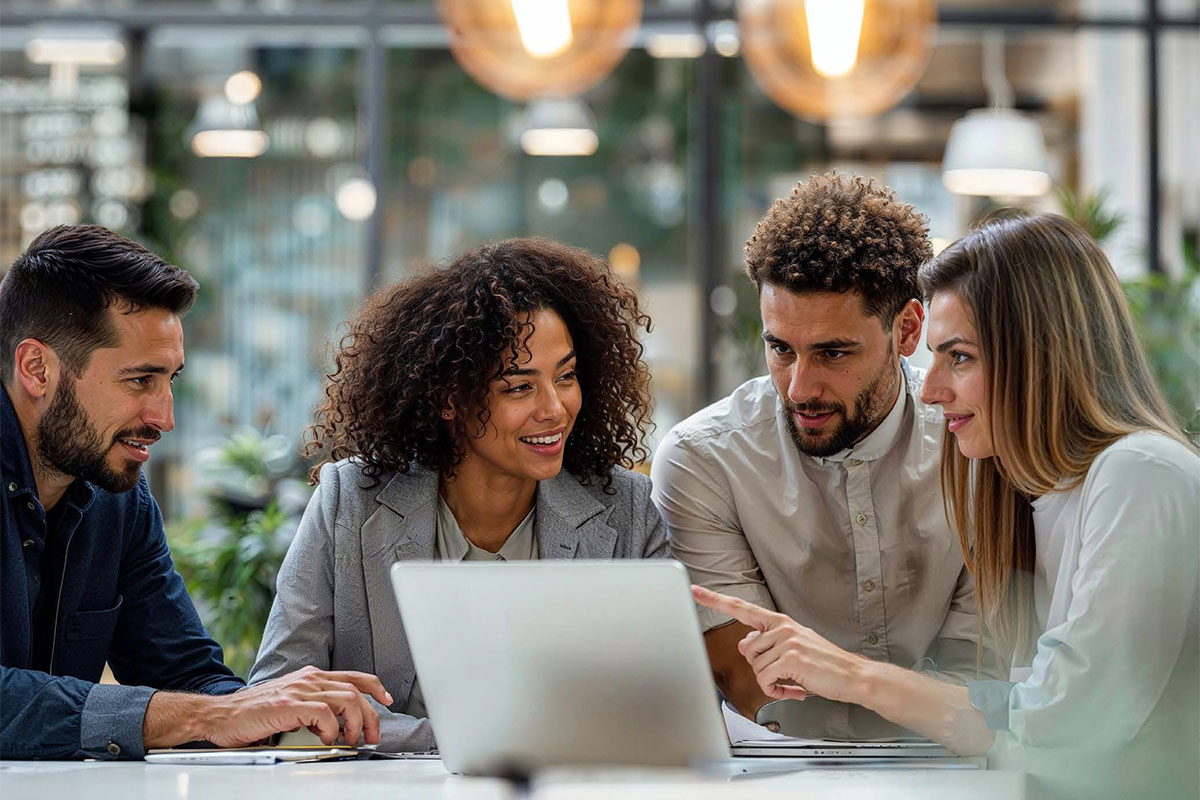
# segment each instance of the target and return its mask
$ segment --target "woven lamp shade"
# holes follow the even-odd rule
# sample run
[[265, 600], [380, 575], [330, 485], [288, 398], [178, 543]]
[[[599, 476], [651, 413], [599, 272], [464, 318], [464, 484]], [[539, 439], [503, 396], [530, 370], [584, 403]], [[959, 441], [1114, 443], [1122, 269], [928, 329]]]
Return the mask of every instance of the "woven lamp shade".
[[[526, 0], [439, 0], [439, 11], [450, 32], [450, 47], [457, 61], [473, 79], [492, 92], [522, 102], [541, 97], [564, 97], [581, 93], [605, 78], [624, 57], [641, 23], [642, 0], [561, 0], [531, 4]], [[552, 39], [569, 24], [568, 32], [558, 40], [562, 47], [551, 52], [538, 52], [537, 41], [531, 49], [530, 29], [520, 30], [517, 13], [524, 8], [536, 10], [538, 16], [521, 20]]]
[[[875, 115], [895, 105], [919, 80], [928, 62], [936, 18], [934, 0], [762, 0], [742, 0], [739, 4], [739, 18], [747, 64], [756, 81], [775, 102], [796, 115], [820, 121], [838, 117]], [[857, 32], [857, 44], [851, 38], [848, 44], [841, 38], [848, 32]], [[855, 7], [861, 7], [861, 18], [854, 14]], [[817, 69], [824, 64], [825, 74]]]

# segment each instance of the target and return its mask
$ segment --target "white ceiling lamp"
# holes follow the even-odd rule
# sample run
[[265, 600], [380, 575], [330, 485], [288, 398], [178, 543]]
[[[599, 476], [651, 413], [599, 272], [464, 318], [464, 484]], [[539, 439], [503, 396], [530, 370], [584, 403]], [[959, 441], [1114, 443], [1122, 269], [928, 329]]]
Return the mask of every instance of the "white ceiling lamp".
[[646, 41], [646, 50], [649, 55], [655, 58], [668, 59], [685, 59], [698, 58], [704, 54], [706, 46], [705, 40], [699, 33], [691, 32], [675, 31], [677, 32], [660, 32], [648, 34]]
[[269, 137], [260, 127], [253, 103], [232, 103], [222, 94], [211, 94], [202, 100], [195, 119], [187, 132], [193, 152], [200, 157], [252, 158], [264, 153], [269, 144]]
[[56, 96], [72, 96], [78, 87], [78, 75], [81, 67], [108, 67], [122, 63], [126, 54], [125, 47], [116, 28], [108, 25], [66, 26], [56, 25], [34, 28], [25, 45], [26, 56], [32, 63], [49, 65], [51, 93]]
[[1012, 90], [1005, 77], [1002, 33], [988, 33], [984, 40], [984, 80], [992, 107], [972, 110], [952, 126], [943, 161], [943, 182], [950, 191], [958, 194], [1001, 197], [1031, 197], [1043, 195], [1050, 190], [1051, 184], [1042, 129], [1036, 120], [1012, 109]]
[[577, 98], [543, 98], [530, 103], [525, 115], [520, 136], [520, 141], [523, 151], [532, 156], [591, 156], [598, 147], [598, 136], [595, 129], [595, 119], [583, 101]]

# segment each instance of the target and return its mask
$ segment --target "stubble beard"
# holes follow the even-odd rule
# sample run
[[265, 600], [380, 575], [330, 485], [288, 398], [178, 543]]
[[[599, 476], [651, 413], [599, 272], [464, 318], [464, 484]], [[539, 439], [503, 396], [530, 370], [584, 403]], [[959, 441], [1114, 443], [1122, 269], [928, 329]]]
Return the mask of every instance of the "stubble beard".
[[157, 439], [159, 434], [155, 431], [122, 432], [106, 446], [78, 399], [74, 387], [76, 380], [64, 375], [63, 381], [37, 425], [37, 455], [43, 469], [51, 470], [67, 477], [80, 478], [110, 492], [117, 493], [128, 491], [137, 485], [140, 475], [140, 463], [129, 460], [123, 470], [115, 470], [107, 463], [107, 455], [117, 438], [138, 437]]
[[[828, 457], [842, 451], [864, 438], [882, 422], [889, 399], [894, 397], [899, 385], [892, 346], [889, 342], [887, 355], [880, 369], [870, 384], [855, 397], [852, 412], [847, 416], [845, 404], [797, 404], [781, 396], [789, 431], [795, 447], [803, 454], [815, 457]], [[809, 415], [815, 415], [833, 412], [836, 416], [828, 424], [836, 424], [832, 431], [818, 435], [807, 434], [796, 424], [795, 415], [802, 412]]]

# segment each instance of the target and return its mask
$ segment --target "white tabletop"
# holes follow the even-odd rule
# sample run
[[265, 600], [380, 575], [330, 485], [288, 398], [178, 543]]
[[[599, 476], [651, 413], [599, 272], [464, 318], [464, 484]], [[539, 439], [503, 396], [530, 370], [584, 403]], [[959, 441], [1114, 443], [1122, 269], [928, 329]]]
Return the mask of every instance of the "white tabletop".
[[[464, 777], [447, 774], [439, 761], [370, 761], [262, 766], [174, 766], [127, 762], [0, 762], [0, 796], [5, 800], [139, 800], [327, 800], [338, 797], [402, 797], [406, 800], [514, 800], [528, 796], [510, 783], [498, 779]], [[978, 800], [1021, 800], [1024, 796], [1021, 773], [986, 771], [812, 769], [790, 773], [731, 779], [678, 771], [549, 772], [533, 782], [532, 800], [607, 800], [618, 797], [633, 800], [719, 800], [752, 796], [755, 800], [794, 799], [801, 789], [805, 800], [887, 798], [899, 800], [959, 800], [965, 796]]]

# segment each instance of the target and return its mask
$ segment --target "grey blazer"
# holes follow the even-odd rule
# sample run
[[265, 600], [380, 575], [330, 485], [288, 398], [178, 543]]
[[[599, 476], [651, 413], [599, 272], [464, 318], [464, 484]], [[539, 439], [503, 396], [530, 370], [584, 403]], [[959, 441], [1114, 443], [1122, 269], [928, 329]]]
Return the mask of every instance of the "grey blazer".
[[[393, 751], [431, 750], [436, 743], [428, 720], [405, 715], [416, 674], [390, 581], [390, 565], [399, 560], [433, 560], [435, 551], [438, 476], [424, 469], [382, 476], [379, 484], [369, 489], [358, 462], [348, 459], [321, 467], [319, 486], [310, 501], [278, 575], [277, 591], [249, 683], [270, 680], [307, 665], [334, 670], [355, 670], [376, 674], [395, 701], [388, 709], [376, 705], [381, 721], [381, 749]], [[599, 485], [583, 486], [565, 470], [552, 480], [539, 482], [536, 498], [535, 534], [541, 559], [595, 559], [656, 558], [669, 556], [665, 529], [650, 496], [650, 478], [621, 468], [613, 468], [613, 494], [605, 494]]]

